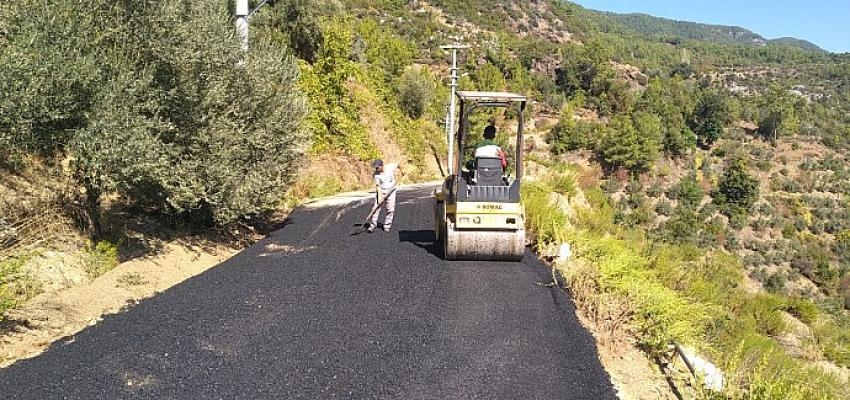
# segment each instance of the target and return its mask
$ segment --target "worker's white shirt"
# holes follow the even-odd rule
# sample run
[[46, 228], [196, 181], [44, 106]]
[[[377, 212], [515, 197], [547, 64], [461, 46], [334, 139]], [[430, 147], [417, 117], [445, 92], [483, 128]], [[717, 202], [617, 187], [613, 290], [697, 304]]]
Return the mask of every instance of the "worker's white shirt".
[[396, 183], [395, 175], [394, 174], [398, 167], [398, 163], [390, 163], [384, 165], [382, 173], [374, 175], [375, 185], [380, 187], [383, 192], [385, 193], [395, 187]]
[[479, 147], [475, 150], [475, 158], [479, 158], [483, 157], [488, 158], [500, 158], [499, 151], [501, 148], [497, 145], [487, 145]]

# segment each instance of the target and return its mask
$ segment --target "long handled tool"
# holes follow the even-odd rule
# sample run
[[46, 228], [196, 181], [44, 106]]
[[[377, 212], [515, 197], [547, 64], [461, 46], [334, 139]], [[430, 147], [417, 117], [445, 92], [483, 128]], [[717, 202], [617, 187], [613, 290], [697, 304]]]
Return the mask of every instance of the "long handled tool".
[[376, 204], [369, 213], [366, 217], [363, 223], [358, 225], [362, 230], [358, 229], [351, 233], [350, 236], [357, 235], [361, 234], [367, 230], [370, 223], [370, 220], [374, 213], [378, 211], [386, 202], [392, 193], [393, 194], [396, 190], [398, 188], [394, 188], [388, 192], [381, 201]]

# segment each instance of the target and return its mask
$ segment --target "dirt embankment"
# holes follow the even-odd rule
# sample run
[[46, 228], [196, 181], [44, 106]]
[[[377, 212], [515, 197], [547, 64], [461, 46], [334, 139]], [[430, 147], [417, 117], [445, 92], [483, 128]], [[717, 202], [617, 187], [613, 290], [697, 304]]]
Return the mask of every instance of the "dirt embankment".
[[[73, 335], [90, 325], [97, 323], [104, 315], [116, 313], [142, 299], [150, 297], [208, 269], [229, 258], [237, 252], [236, 248], [224, 246], [202, 247], [177, 243], [166, 244], [159, 254], [124, 262], [114, 269], [91, 281], [86, 280], [85, 273], [66, 258], [55, 252], [42, 257], [42, 265], [50, 263], [54, 279], [70, 279], [69, 286], [43, 292], [22, 306], [10, 312], [0, 328], [0, 367], [6, 367], [18, 360], [38, 355], [59, 339], [73, 341]], [[74, 286], [73, 281], [82, 282]]]

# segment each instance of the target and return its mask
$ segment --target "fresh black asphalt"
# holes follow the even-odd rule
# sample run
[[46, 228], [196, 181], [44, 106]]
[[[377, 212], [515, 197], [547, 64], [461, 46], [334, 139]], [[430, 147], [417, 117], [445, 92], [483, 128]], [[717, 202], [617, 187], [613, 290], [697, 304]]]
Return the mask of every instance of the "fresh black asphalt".
[[550, 279], [551, 273], [529, 253], [523, 262], [445, 262], [435, 254], [431, 202], [426, 188], [401, 190], [393, 231], [350, 235], [369, 209], [365, 202], [294, 212], [286, 226], [233, 258], [165, 292], [52, 345], [44, 354], [0, 370], [0, 399], [558, 399], [616, 399], [608, 376], [599, 362], [592, 336], [577, 322], [572, 301], [559, 289], [537, 285]]

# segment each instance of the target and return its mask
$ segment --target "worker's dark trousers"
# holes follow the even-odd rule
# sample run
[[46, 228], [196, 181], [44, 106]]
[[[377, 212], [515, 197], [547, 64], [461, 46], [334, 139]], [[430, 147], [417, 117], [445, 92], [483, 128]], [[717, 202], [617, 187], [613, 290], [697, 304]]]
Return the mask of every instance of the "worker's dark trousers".
[[[391, 189], [387, 191], [390, 192], [386, 202], [384, 203], [383, 207], [386, 212], [383, 224], [384, 229], [389, 229], [392, 224], [395, 210], [396, 202], [396, 191]], [[372, 216], [371, 222], [372, 226], [377, 226], [377, 224], [381, 210], [377, 210]], [[382, 199], [378, 199], [376, 195], [376, 205], [379, 204]]]

